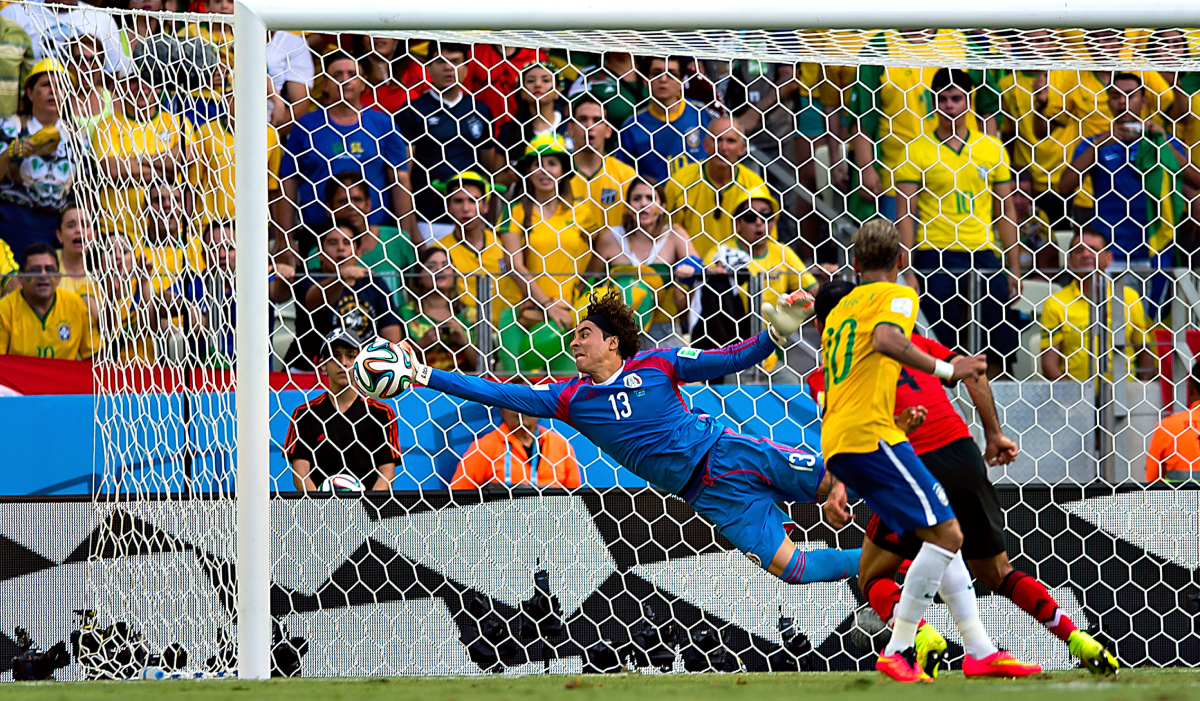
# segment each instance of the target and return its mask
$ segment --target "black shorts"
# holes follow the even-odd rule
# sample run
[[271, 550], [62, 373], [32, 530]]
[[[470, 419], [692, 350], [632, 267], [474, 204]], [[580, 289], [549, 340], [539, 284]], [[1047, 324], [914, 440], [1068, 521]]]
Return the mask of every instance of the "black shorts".
[[[962, 438], [947, 445], [919, 456], [927, 468], [943, 487], [963, 533], [962, 553], [966, 560], [991, 558], [1006, 551], [1004, 535], [1004, 521], [995, 489], [988, 478], [986, 465], [973, 438]], [[866, 529], [866, 537], [882, 549], [908, 559], [915, 558], [923, 542], [912, 532], [897, 535], [874, 513]]]

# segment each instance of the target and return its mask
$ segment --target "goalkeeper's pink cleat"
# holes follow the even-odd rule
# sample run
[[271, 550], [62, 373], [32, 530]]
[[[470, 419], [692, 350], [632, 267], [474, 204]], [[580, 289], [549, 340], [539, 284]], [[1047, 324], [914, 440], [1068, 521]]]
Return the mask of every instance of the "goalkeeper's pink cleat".
[[964, 677], [998, 677], [1002, 678], [1019, 677], [1040, 673], [1042, 669], [1040, 665], [1035, 663], [1024, 663], [1017, 660], [1008, 651], [1000, 650], [981, 659], [977, 659], [968, 654], [964, 657], [963, 668]]

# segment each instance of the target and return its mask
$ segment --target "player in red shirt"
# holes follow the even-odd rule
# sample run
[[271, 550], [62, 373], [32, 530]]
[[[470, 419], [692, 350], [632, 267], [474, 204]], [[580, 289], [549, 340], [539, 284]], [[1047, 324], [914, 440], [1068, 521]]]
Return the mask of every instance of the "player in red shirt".
[[[987, 588], [1004, 595], [1069, 645], [1070, 654], [1080, 659], [1092, 674], [1115, 674], [1119, 666], [1115, 657], [1085, 631], [1078, 630], [1043, 584], [1010, 565], [1004, 539], [1004, 518], [995, 489], [988, 479], [987, 466], [1012, 463], [1018, 452], [1016, 443], [1004, 435], [986, 377], [965, 382], [984, 429], [986, 446], [981, 456], [968, 427], [947, 396], [943, 382], [934, 376], [903, 367], [897, 383], [895, 411], [911, 408], [926, 415], [924, 422], [908, 431], [908, 440], [919, 457], [944, 489], [963, 531], [962, 553], [976, 579]], [[904, 561], [916, 556], [922, 542], [912, 533], [895, 534], [874, 514], [868, 524], [859, 567], [859, 583], [871, 606], [890, 627], [901, 592], [894, 579]], [[928, 675], [935, 677], [946, 647], [946, 640], [923, 621], [917, 635], [918, 658]], [[835, 306], [856, 286], [837, 279], [820, 288], [814, 302], [817, 331], [823, 334], [823, 323]], [[938, 360], [948, 361], [959, 354], [933, 340], [915, 333], [910, 337], [914, 345]], [[816, 370], [807, 379], [812, 396], [819, 398], [825, 382], [821, 368]]]

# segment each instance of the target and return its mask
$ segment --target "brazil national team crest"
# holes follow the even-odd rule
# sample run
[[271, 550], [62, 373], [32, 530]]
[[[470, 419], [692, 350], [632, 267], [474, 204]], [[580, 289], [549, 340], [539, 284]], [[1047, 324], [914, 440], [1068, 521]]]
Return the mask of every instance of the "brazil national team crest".
[[57, 326], [57, 333], [60, 340], [64, 342], [69, 341], [71, 334], [69, 323], [64, 321]]
[[701, 138], [700, 129], [695, 129], [688, 133], [685, 137], [688, 149], [695, 149], [700, 146]]
[[639, 375], [635, 373], [631, 373], [624, 378], [623, 382], [626, 387], [631, 388], [638, 388], [642, 386], [642, 380]]

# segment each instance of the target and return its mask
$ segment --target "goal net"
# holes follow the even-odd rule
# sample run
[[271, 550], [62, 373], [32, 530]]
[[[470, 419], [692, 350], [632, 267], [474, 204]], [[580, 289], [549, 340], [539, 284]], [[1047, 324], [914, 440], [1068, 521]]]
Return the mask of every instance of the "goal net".
[[[61, 678], [130, 677], [151, 669], [217, 676], [237, 669], [236, 332], [239, 324], [269, 325], [270, 612], [273, 674], [344, 675], [871, 669], [878, 640], [856, 580], [788, 586], [745, 557], [686, 503], [628, 472], [560, 420], [532, 421], [421, 389], [378, 403], [341, 390], [354, 352], [375, 337], [411, 342], [431, 366], [503, 381], [541, 383], [576, 374], [568, 346], [591, 293], [615, 288], [637, 312], [644, 347], [718, 348], [761, 332], [763, 302], [853, 276], [850, 238], [862, 222], [894, 218], [909, 246], [903, 280], [920, 290], [920, 332], [959, 352], [987, 355], [1000, 425], [1021, 451], [1014, 462], [993, 467], [1012, 564], [1043, 582], [1078, 627], [1102, 632], [1126, 665], [1198, 665], [1197, 497], [1190, 471], [1146, 457], [1159, 419], [1186, 408], [1193, 355], [1200, 174], [1200, 29], [320, 32], [269, 32], [265, 125], [235, 123], [232, 15], [74, 9], [63, 13], [16, 1], [0, 14], [30, 33], [36, 66], [26, 65], [22, 112], [0, 122], [10, 159], [0, 201], [59, 221], [61, 288], [79, 296], [92, 315], [98, 468], [87, 503], [7, 504], [9, 521], [46, 560], [31, 635], [44, 645], [67, 639], [86, 614], [82, 648]], [[715, 382], [682, 387], [683, 401], [735, 430], [819, 453], [821, 420], [809, 378], [820, 363], [819, 336], [811, 322], [762, 365]], [[979, 587], [982, 619], [1000, 646], [1053, 670], [1074, 666], [1065, 644], [1005, 597]], [[269, 308], [237, 309], [235, 241], [244, 234], [269, 240]], [[801, 549], [860, 547], [870, 512], [860, 503], [853, 525], [835, 532], [813, 504], [786, 504]], [[267, 192], [236, 188], [235, 129], [266, 140]], [[267, 196], [268, 232], [236, 230], [237, 205]], [[985, 426], [965, 390], [947, 390], [983, 447]], [[962, 655], [950, 616], [940, 604], [928, 616]], [[32, 227], [1, 237], [14, 246], [37, 241]]]

